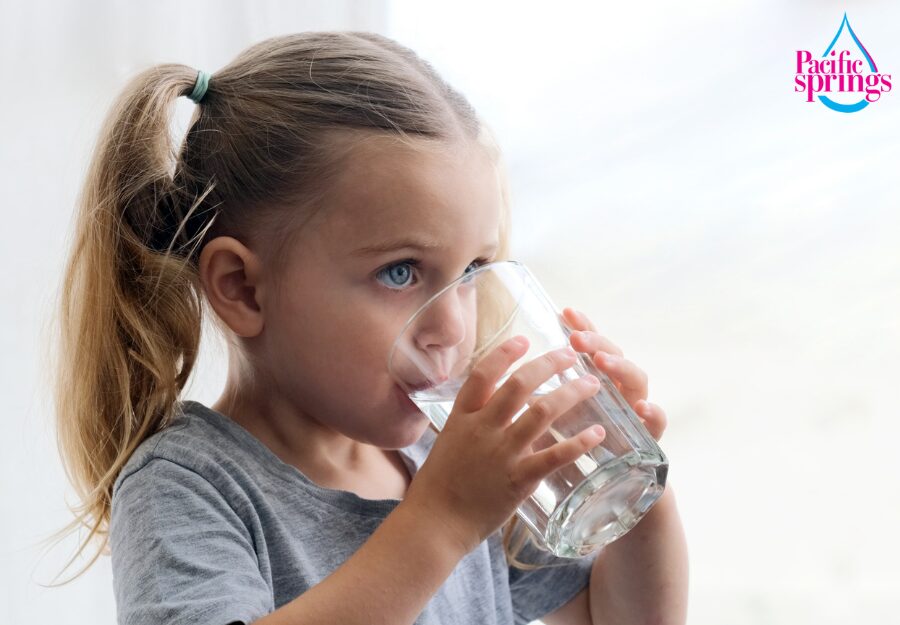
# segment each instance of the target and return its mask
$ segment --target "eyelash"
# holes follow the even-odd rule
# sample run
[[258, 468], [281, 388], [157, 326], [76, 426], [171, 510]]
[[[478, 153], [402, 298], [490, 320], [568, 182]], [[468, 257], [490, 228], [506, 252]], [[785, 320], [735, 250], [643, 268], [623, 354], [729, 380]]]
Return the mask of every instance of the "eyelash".
[[[418, 259], [409, 258], [393, 262], [376, 271], [376, 279], [385, 274], [391, 269], [400, 265], [409, 265], [414, 268], [420, 266], [420, 262]], [[411, 285], [410, 283], [402, 287], [392, 287], [385, 284], [379, 280], [384, 287], [390, 291], [401, 292], [407, 290]], [[470, 265], [475, 264], [479, 267], [492, 261], [491, 260], [483, 257], [479, 257], [471, 262]]]

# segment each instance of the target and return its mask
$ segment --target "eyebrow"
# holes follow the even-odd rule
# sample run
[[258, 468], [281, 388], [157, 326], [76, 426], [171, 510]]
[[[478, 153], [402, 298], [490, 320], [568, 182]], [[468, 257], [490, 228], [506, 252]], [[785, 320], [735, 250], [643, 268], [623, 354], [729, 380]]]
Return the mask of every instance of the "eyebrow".
[[[431, 250], [440, 248], [441, 244], [437, 241], [426, 239], [418, 239], [404, 238], [379, 243], [366, 246], [353, 252], [352, 255], [357, 256], [367, 256], [390, 252], [398, 249], [409, 248], [421, 250]], [[498, 246], [498, 242], [495, 241], [485, 246], [485, 251], [494, 251]]]

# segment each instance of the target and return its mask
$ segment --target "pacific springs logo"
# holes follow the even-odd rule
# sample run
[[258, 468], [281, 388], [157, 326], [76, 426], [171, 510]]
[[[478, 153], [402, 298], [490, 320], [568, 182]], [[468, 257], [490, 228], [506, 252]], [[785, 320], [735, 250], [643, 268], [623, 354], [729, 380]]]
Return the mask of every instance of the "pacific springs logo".
[[813, 102], [815, 98], [832, 110], [847, 113], [857, 112], [880, 99], [883, 93], [889, 92], [892, 86], [890, 74], [880, 73], [874, 60], [852, 29], [845, 13], [837, 33], [820, 59], [815, 58], [809, 50], [797, 50], [796, 58], [795, 92], [804, 92], [808, 102]]

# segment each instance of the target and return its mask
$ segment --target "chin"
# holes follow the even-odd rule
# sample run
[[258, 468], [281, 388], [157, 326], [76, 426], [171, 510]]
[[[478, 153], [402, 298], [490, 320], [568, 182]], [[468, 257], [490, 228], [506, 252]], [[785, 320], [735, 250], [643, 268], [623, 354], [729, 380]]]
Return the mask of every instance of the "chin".
[[403, 416], [398, 419], [397, 428], [387, 431], [382, 431], [379, 437], [371, 443], [382, 449], [398, 449], [406, 447], [417, 442], [428, 428], [430, 422], [426, 416], [420, 412], [417, 417], [414, 415], [410, 417]]
[[[364, 440], [370, 444], [383, 449], [398, 449], [406, 447], [418, 441], [430, 424], [429, 419], [396, 384], [392, 384], [392, 388], [383, 407], [370, 404], [369, 413], [372, 423], [378, 423], [376, 432], [369, 431], [365, 433], [358, 431], [356, 436], [351, 436], [359, 440]], [[364, 429], [371, 429], [371, 424]]]

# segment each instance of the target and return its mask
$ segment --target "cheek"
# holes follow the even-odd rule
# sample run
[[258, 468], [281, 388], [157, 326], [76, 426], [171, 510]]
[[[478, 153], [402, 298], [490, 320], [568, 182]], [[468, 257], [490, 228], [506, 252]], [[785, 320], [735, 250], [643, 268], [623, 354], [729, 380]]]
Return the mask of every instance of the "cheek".
[[[314, 288], [307, 284], [303, 295], [299, 289], [289, 294], [284, 305], [277, 312], [277, 327], [273, 333], [285, 338], [284, 344], [272, 346], [283, 353], [281, 366], [290, 366], [291, 354], [306, 366], [313, 366], [317, 371], [310, 374], [321, 381], [323, 377], [336, 376], [353, 379], [380, 387], [388, 377], [387, 360], [393, 343], [419, 304], [410, 300], [356, 286], [344, 288], [322, 285]], [[313, 298], [307, 293], [317, 293]]]
[[375, 315], [367, 315], [360, 311], [357, 315], [344, 314], [343, 318], [325, 319], [305, 332], [304, 344], [308, 346], [311, 355], [322, 359], [323, 363], [337, 375], [343, 377], [352, 376], [359, 380], [381, 378], [387, 376], [388, 356], [394, 340], [400, 329], [391, 319], [382, 319]]

